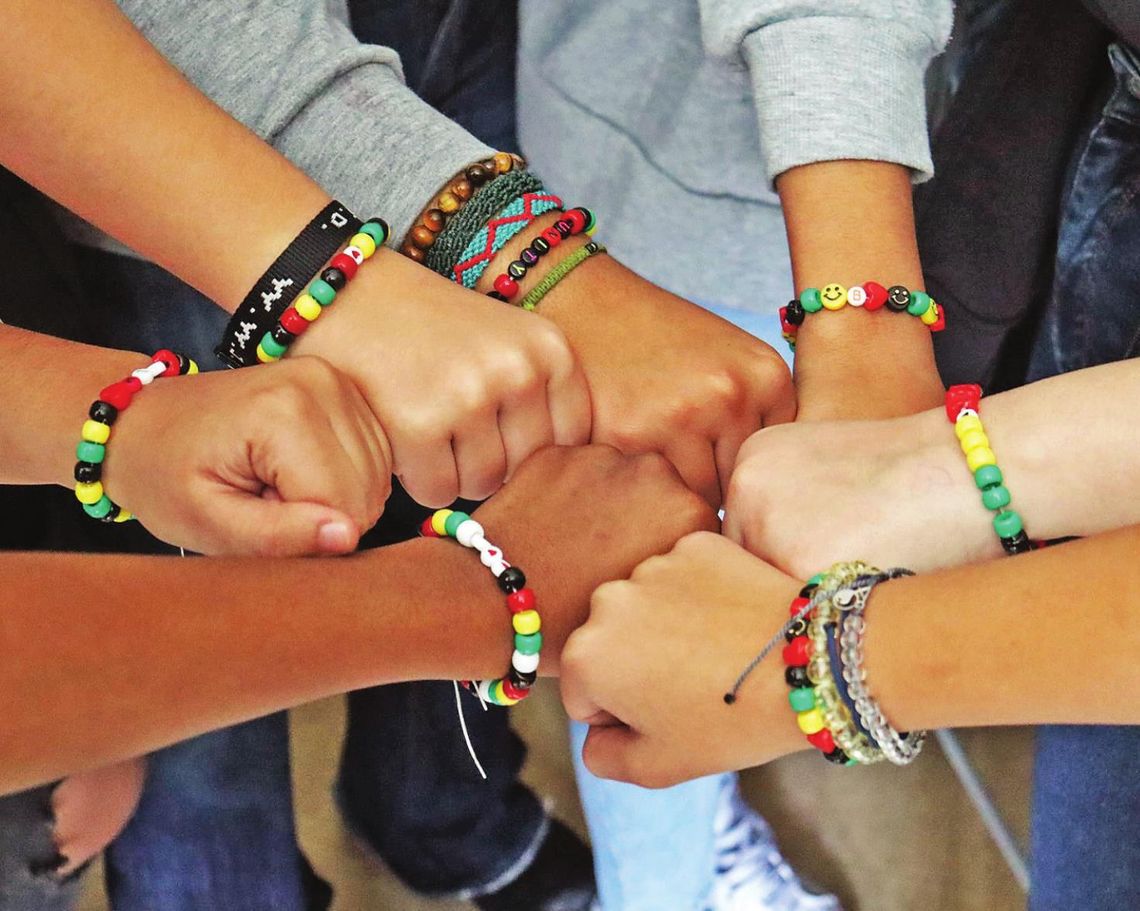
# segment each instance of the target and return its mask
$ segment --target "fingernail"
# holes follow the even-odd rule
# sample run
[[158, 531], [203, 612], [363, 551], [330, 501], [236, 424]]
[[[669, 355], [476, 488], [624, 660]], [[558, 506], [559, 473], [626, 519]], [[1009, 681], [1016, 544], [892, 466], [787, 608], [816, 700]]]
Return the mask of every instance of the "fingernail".
[[346, 523], [339, 521], [330, 521], [321, 525], [318, 530], [318, 546], [322, 551], [335, 552], [344, 552], [352, 547], [352, 532]]

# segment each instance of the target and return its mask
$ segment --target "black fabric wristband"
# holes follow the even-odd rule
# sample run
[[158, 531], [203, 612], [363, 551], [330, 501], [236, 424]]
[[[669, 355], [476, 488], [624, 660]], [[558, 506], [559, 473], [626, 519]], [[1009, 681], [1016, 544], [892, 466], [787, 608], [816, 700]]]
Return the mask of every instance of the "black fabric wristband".
[[342, 204], [334, 200], [327, 205], [301, 232], [258, 280], [234, 313], [215, 352], [224, 363], [233, 369], [257, 364], [256, 348], [262, 336], [273, 328], [279, 316], [304, 289], [305, 285], [336, 252], [341, 245], [360, 228], [362, 222]]

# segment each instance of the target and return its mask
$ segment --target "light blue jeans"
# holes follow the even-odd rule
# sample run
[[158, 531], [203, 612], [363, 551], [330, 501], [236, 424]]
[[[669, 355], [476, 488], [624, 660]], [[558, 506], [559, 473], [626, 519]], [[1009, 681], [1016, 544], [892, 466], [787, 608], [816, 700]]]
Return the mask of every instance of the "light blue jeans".
[[[591, 834], [599, 899], [604, 911], [697, 911], [706, 907], [716, 870], [714, 821], [720, 789], [735, 780], [735, 774], [711, 776], [668, 789], [656, 791], [597, 778], [584, 767], [581, 757], [587, 726], [572, 722], [570, 728], [573, 760], [581, 800]], [[709, 305], [709, 309], [770, 344], [790, 362], [790, 353], [783, 341], [777, 316]]]

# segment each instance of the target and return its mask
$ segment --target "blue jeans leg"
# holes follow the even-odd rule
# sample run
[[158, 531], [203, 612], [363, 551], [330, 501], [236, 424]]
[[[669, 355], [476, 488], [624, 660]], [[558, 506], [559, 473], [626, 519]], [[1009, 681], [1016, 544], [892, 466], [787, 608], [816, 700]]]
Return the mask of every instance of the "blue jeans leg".
[[[1140, 59], [1118, 45], [1110, 52], [1118, 83], [1078, 158], [1062, 212], [1054, 286], [1031, 363], [1030, 380], [1140, 355], [1140, 148]], [[1115, 911], [1140, 907], [1140, 727], [1048, 726], [1038, 730], [1031, 829], [1031, 911]]]

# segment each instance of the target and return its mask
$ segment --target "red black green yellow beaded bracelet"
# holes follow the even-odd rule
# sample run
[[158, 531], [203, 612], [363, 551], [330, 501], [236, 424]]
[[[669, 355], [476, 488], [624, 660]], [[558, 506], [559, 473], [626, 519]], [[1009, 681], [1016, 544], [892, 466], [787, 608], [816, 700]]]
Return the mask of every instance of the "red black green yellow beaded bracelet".
[[498, 275], [493, 284], [494, 290], [488, 293], [489, 297], [506, 302], [512, 301], [519, 291], [519, 283], [541, 258], [567, 238], [584, 233], [591, 237], [597, 229], [597, 222], [592, 212], [584, 207], [577, 207], [567, 211], [553, 226], [544, 230], [520, 253], [519, 258], [508, 265], [505, 273]]
[[794, 351], [797, 330], [808, 314], [824, 310], [837, 311], [847, 306], [873, 311], [883, 308], [896, 312], [907, 312], [916, 317], [933, 332], [938, 332], [945, 328], [945, 312], [925, 291], [912, 291], [898, 284], [887, 288], [872, 281], [846, 288], [839, 284], [828, 284], [821, 289], [805, 288], [797, 298], [778, 310], [784, 339]]
[[478, 551], [482, 562], [495, 577], [501, 590], [507, 597], [507, 606], [512, 616], [514, 649], [508, 674], [496, 680], [464, 681], [482, 701], [502, 706], [513, 706], [526, 697], [536, 680], [542, 645], [541, 621], [534, 592], [527, 587], [525, 574], [507, 561], [501, 549], [487, 540], [482, 525], [463, 512], [444, 509], [437, 511], [421, 525], [421, 534], [426, 537], [451, 537], [463, 546]]
[[120, 413], [128, 408], [135, 394], [158, 378], [199, 373], [195, 361], [163, 348], [154, 354], [149, 365], [134, 371], [126, 378], [103, 389], [89, 408], [88, 417], [81, 430], [81, 439], [76, 448], [77, 461], [74, 471], [76, 497], [88, 515], [105, 523], [129, 521], [135, 517], [128, 511], [122, 509], [107, 496], [102, 483], [102, 472], [112, 428]]
[[1026, 534], [1020, 514], [1009, 507], [1012, 499], [980, 417], [981, 386], [974, 384], [963, 384], [950, 387], [946, 394], [946, 414], [954, 428], [969, 469], [981, 494], [983, 506], [994, 512], [993, 527], [1006, 554], [1012, 556], [1035, 549], [1035, 545]]
[[258, 362], [271, 363], [281, 359], [293, 343], [335, 300], [338, 294], [355, 275], [359, 267], [384, 245], [389, 235], [389, 227], [382, 218], [372, 218], [363, 224], [344, 249], [332, 258], [328, 265], [288, 307], [282, 313], [274, 327], [263, 335], [256, 348]]

